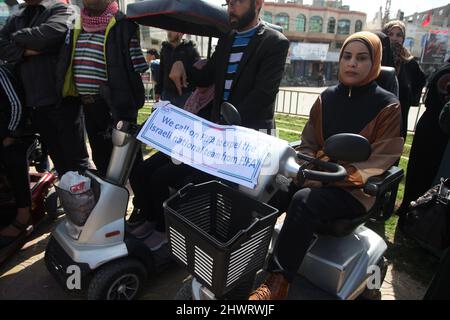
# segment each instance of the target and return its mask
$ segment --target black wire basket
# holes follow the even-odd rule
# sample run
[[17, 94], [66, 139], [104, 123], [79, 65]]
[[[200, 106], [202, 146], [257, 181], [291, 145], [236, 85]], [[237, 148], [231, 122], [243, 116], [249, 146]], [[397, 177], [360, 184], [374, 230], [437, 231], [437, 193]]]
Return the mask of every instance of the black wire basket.
[[197, 185], [188, 185], [183, 188], [164, 203], [166, 218], [166, 228], [169, 239], [170, 251], [177, 261], [181, 264], [204, 285], [218, 297], [222, 296], [234, 288], [249, 275], [263, 267], [277, 217], [278, 210], [254, 199], [216, 180]]

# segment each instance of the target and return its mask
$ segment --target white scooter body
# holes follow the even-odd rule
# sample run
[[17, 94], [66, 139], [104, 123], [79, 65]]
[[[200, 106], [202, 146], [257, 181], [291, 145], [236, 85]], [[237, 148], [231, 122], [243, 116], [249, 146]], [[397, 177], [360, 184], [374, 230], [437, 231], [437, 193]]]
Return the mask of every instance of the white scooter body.
[[[81, 227], [73, 223], [68, 217], [64, 217], [54, 230], [52, 234], [55, 239], [63, 248], [73, 261], [77, 263], [86, 263], [93, 270], [110, 261], [128, 255], [128, 251], [124, 242], [125, 222], [125, 218], [128, 203], [129, 193], [125, 187], [119, 186], [102, 179], [91, 173], [87, 172], [86, 175], [91, 179], [91, 183], [98, 184], [100, 191], [100, 196], [95, 206], [84, 225]], [[114, 236], [106, 236], [110, 234], [114, 234]]]
[[[97, 270], [112, 271], [107, 275], [113, 277], [115, 271], [128, 275], [131, 269], [139, 275], [133, 274], [129, 277], [137, 281], [140, 287], [130, 294], [123, 297], [133, 299], [142, 287], [148, 273], [167, 263], [166, 255], [157, 252], [153, 252], [140, 240], [125, 234], [125, 219], [129, 198], [129, 193], [125, 185], [130, 173], [140, 143], [134, 137], [135, 133], [128, 133], [114, 129], [112, 139], [114, 147], [105, 180], [88, 171], [84, 174], [91, 179], [91, 185], [96, 195], [96, 204], [84, 224], [80, 226], [74, 223], [69, 214], [65, 216], [52, 233], [49, 243], [46, 249], [45, 261], [48, 269], [62, 286], [66, 286], [69, 267], [76, 264], [81, 270], [82, 276], [82, 290], [89, 288], [88, 293], [88, 298], [103, 299], [112, 297], [115, 293], [109, 290], [107, 294], [97, 288], [111, 283], [101, 283], [105, 277], [97, 279], [96, 286], [91, 288], [90, 284], [97, 274]], [[124, 286], [114, 289], [121, 294], [126, 291]], [[160, 254], [163, 258], [158, 260]]]
[[53, 235], [67, 253], [75, 262], [88, 264], [92, 270], [107, 262], [128, 255], [127, 249], [124, 243], [125, 225], [125, 219], [128, 203], [129, 193], [125, 186], [139, 144], [132, 135], [118, 130], [113, 130], [112, 140], [114, 147], [105, 180], [88, 171], [86, 175], [91, 179], [91, 184], [97, 185], [100, 194], [95, 206], [83, 226], [78, 226], [71, 221], [69, 217], [65, 217], [56, 228]]

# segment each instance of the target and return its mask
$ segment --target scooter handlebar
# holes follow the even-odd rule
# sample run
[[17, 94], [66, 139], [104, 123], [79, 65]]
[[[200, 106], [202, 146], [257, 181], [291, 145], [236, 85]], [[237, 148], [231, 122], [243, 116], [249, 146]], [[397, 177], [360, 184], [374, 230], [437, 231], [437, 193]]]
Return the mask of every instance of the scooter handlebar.
[[297, 175], [297, 178], [301, 186], [306, 179], [319, 181], [327, 183], [340, 181], [345, 179], [347, 176], [347, 172], [345, 168], [337, 163], [325, 161], [300, 153], [297, 153], [299, 158], [307, 161], [312, 163], [316, 167], [326, 170], [327, 171], [320, 171], [300, 168]]
[[115, 127], [115, 129], [128, 134], [135, 135], [140, 131], [141, 127], [141, 125], [136, 124], [136, 123], [123, 120], [119, 120], [121, 121], [118, 121]]

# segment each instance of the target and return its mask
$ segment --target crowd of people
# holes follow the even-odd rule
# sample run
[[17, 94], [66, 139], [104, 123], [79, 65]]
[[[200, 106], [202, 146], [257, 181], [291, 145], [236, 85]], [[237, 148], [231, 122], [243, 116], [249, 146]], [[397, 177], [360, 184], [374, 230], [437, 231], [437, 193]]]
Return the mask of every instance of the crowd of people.
[[[144, 106], [145, 94], [141, 76], [149, 67], [140, 47], [137, 35], [138, 26], [121, 12], [115, 0], [84, 0], [82, 12], [73, 22], [67, 5], [57, 0], [25, 0], [25, 4], [0, 31], [0, 72], [0, 135], [1, 141], [0, 154], [13, 190], [17, 208], [16, 218], [6, 227], [0, 230], [0, 248], [7, 245], [23, 232], [30, 222], [31, 196], [29, 186], [26, 146], [21, 139], [21, 130], [29, 124], [40, 135], [59, 177], [69, 171], [83, 172], [91, 168], [85, 138], [86, 131], [92, 153], [92, 160], [99, 176], [105, 176], [112, 150], [111, 131], [118, 121], [136, 122], [139, 109]], [[344, 164], [349, 176], [342, 182], [324, 185], [311, 181], [292, 188], [286, 219], [276, 244], [276, 248], [268, 267], [269, 278], [251, 295], [250, 299], [284, 299], [308, 248], [319, 220], [365, 215], [374, 203], [374, 198], [363, 193], [362, 187], [369, 177], [380, 174], [399, 161], [407, 135], [409, 107], [418, 105], [426, 79], [418, 63], [404, 46], [405, 26], [401, 21], [392, 21], [385, 26], [382, 33], [358, 32], [348, 37], [341, 48], [339, 59], [339, 84], [324, 90], [313, 105], [309, 119], [302, 133], [300, 150], [312, 156], [323, 154], [324, 142], [330, 136], [340, 133], [356, 133], [368, 138], [373, 153], [367, 161]], [[220, 107], [224, 100], [234, 105], [241, 115], [243, 127], [270, 132], [275, 126], [274, 114], [276, 97], [284, 69], [290, 43], [286, 37], [259, 19], [264, 0], [226, 0], [231, 32], [219, 40], [212, 57], [202, 61], [193, 41], [183, 40], [183, 33], [168, 31], [160, 53], [155, 99], [163, 99], [213, 122], [221, 122]], [[178, 187], [185, 179], [204, 178], [198, 171], [185, 164], [174, 164], [169, 157], [160, 152], [144, 160], [140, 151], [131, 171], [130, 181], [134, 194], [134, 209], [127, 226], [129, 233], [145, 242], [151, 250], [157, 250], [166, 242], [163, 203], [169, 195], [169, 187]], [[428, 80], [425, 102], [426, 110], [416, 129], [408, 165], [404, 199], [398, 213], [403, 215], [409, 204], [431, 186], [448, 143], [448, 134], [438, 125], [440, 113], [450, 96], [450, 69], [448, 63]], [[385, 90], [376, 83], [382, 64], [395, 68], [399, 86], [399, 96]], [[291, 249], [291, 243], [296, 243], [295, 254]], [[159, 54], [152, 51], [153, 59]]]

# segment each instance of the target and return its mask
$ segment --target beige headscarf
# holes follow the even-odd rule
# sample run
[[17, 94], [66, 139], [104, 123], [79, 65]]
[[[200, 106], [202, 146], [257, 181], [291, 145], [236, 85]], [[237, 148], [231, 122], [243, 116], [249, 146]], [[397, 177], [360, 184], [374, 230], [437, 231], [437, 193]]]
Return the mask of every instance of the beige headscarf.
[[[339, 60], [341, 60], [344, 50], [348, 44], [355, 41], [359, 41], [365, 44], [369, 51], [371, 57], [372, 63], [372, 67], [369, 73], [365, 79], [361, 81], [362, 82], [356, 86], [363, 86], [375, 80], [379, 75], [381, 69], [382, 49], [382, 45], [380, 40], [378, 36], [373, 33], [369, 32], [358, 32], [348, 37], [345, 41], [341, 49], [340, 54]], [[349, 85], [341, 78], [341, 70], [339, 70], [339, 81], [345, 85]]]

